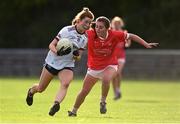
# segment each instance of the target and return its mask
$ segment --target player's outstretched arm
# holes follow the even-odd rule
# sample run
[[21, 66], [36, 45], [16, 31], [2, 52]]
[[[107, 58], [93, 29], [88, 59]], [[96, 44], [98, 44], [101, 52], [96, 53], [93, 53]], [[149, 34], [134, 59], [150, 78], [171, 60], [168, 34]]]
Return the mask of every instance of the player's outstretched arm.
[[134, 34], [129, 33], [129, 38], [127, 38], [138, 43], [144, 46], [144, 47], [149, 48], [158, 47], [156, 46], [160, 43], [148, 43], [140, 37]]
[[57, 54], [57, 51], [56, 46], [58, 42], [59, 41], [55, 38], [49, 45], [49, 49], [56, 54]]

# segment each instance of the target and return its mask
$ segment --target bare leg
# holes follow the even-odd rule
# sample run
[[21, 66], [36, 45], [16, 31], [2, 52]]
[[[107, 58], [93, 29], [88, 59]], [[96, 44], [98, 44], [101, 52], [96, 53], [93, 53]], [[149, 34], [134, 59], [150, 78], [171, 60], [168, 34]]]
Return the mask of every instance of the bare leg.
[[117, 75], [113, 78], [112, 83], [114, 95], [116, 95], [117, 87], [120, 87], [118, 85], [119, 79], [120, 81], [119, 73], [117, 71]]
[[29, 89], [27, 95], [26, 100], [26, 102], [30, 107], [33, 103], [33, 95], [38, 92], [40, 93], [44, 91], [45, 90], [52, 79], [53, 77], [53, 75], [47, 71], [45, 67], [44, 67], [41, 74], [39, 84], [35, 84], [32, 88]]
[[86, 76], [84, 80], [83, 87], [77, 97], [75, 102], [74, 107], [72, 111], [74, 113], [78, 112], [77, 111], [77, 110], [84, 101], [86, 96], [88, 95], [94, 85], [98, 80], [99, 79], [95, 78], [88, 74], [86, 74]]
[[120, 97], [121, 93], [121, 88], [120, 90], [122, 75], [122, 71], [124, 67], [124, 63], [119, 63], [118, 68], [118, 73], [113, 80], [112, 85], [113, 85], [114, 97], [115, 95], [114, 100], [115, 100], [119, 99], [121, 96]]
[[102, 83], [102, 89], [101, 102], [105, 102], [107, 95], [109, 91], [110, 86], [110, 82], [116, 74], [117, 73], [115, 69], [111, 67], [108, 67], [108, 68], [104, 70], [103, 74]]
[[55, 98], [55, 101], [58, 101], [60, 104], [62, 102], [66, 95], [68, 87], [69, 87], [69, 85], [73, 78], [73, 71], [66, 69], [62, 70], [58, 75], [59, 79], [60, 79], [61, 85], [60, 89], [59, 89], [57, 94]]
[[40, 77], [40, 79], [39, 84], [33, 84], [35, 85], [31, 88], [30, 92], [33, 94], [37, 93], [37, 92], [41, 93], [42, 92], [46, 89], [50, 82], [53, 78], [54, 76], [49, 72], [48, 71], [44, 66]]
[[110, 67], [106, 68], [103, 72], [102, 83], [102, 92], [101, 97], [100, 108], [100, 112], [101, 114], [105, 114], [107, 112], [106, 105], [106, 98], [108, 94], [110, 86], [110, 82], [114, 77], [117, 73], [117, 72], [114, 68]]
[[60, 103], [62, 102], [66, 95], [68, 87], [73, 78], [73, 71], [66, 69], [63, 70], [58, 73], [59, 80], [60, 78], [61, 85], [60, 89], [59, 89], [55, 98], [55, 99], [54, 103], [49, 112], [49, 115], [52, 116], [57, 112], [59, 111], [60, 107]]

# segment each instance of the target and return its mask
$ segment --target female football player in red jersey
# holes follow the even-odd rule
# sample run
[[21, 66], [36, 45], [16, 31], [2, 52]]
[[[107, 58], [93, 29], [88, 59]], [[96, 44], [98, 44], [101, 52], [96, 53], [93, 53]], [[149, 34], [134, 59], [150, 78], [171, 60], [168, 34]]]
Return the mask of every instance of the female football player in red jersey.
[[114, 77], [117, 73], [117, 56], [116, 54], [118, 49], [120, 53], [122, 48], [125, 44], [125, 40], [129, 39], [138, 43], [146, 47], [147, 48], [152, 48], [152, 47], [157, 45], [159, 43], [148, 43], [138, 36], [134, 34], [126, 33], [121, 31], [117, 31], [109, 30], [110, 26], [110, 22], [108, 18], [107, 18], [103, 16], [97, 18], [95, 23], [95, 30], [91, 30], [87, 31], [88, 37], [88, 68], [86, 76], [85, 75], [83, 86], [80, 92], [77, 97], [74, 105], [72, 111], [68, 111], [68, 115], [71, 116], [76, 116], [77, 111], [82, 103], [84, 102], [85, 98], [89, 93], [96, 82], [100, 79], [102, 82], [102, 91], [100, 105], [100, 112], [101, 114], [105, 114], [107, 110], [106, 107], [106, 97], [107, 97], [110, 85], [110, 82]]
[[[86, 48], [87, 42], [87, 37], [85, 33], [85, 31], [89, 29], [91, 22], [94, 18], [94, 16], [92, 12], [87, 8], [83, 8], [83, 10], [76, 15], [72, 23], [72, 25], [64, 27], [53, 40], [49, 45], [49, 49], [50, 49], [46, 58], [45, 61], [46, 62], [41, 73], [40, 80], [38, 84], [34, 84], [28, 91], [26, 99], [26, 102], [30, 107], [33, 103], [33, 97], [36, 93], [40, 93], [44, 91], [47, 87], [52, 79], [57, 75], [61, 85], [54, 100], [53, 106], [50, 108], [49, 115], [52, 116], [57, 112], [58, 112], [60, 108], [60, 104], [64, 99], [67, 93], [68, 88], [70, 83], [73, 79], [73, 75], [74, 59], [78, 59], [79, 57], [78, 53], [79, 54], [81, 54], [84, 48]], [[67, 38], [75, 45], [77, 50], [76, 51], [68, 48], [65, 50], [58, 51], [56, 50], [56, 46], [60, 38]], [[79, 51], [79, 53], [76, 52]]]
[[[122, 48], [122, 51], [117, 53], [117, 55], [118, 53], [120, 58], [118, 58], [118, 68], [117, 75], [113, 78], [112, 83], [114, 94], [114, 100], [116, 100], [120, 99], [122, 95], [121, 92], [121, 88], [120, 90], [121, 85], [122, 71], [124, 67], [126, 61], [125, 48]], [[120, 17], [116, 16], [112, 19], [111, 24], [111, 29], [117, 31], [123, 31], [127, 33], [127, 30], [123, 30], [122, 28], [124, 27], [124, 22]], [[128, 38], [125, 43], [125, 47], [129, 47], [131, 43], [131, 42]]]

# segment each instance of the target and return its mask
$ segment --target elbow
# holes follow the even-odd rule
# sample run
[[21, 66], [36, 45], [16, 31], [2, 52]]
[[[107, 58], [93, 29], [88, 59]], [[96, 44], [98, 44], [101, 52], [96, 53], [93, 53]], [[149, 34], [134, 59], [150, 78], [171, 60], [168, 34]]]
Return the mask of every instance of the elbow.
[[57, 42], [58, 41], [54, 40], [49, 44], [49, 49], [55, 53], [56, 53], [56, 46]]
[[51, 42], [49, 45], [49, 49], [53, 48], [52, 47]]
[[129, 36], [129, 40], [133, 41], [137, 41], [140, 37], [138, 35], [134, 34], [130, 34]]
[[55, 47], [56, 43], [55, 45], [55, 40], [54, 40], [49, 44], [49, 48], [50, 50], [54, 48], [52, 47]]

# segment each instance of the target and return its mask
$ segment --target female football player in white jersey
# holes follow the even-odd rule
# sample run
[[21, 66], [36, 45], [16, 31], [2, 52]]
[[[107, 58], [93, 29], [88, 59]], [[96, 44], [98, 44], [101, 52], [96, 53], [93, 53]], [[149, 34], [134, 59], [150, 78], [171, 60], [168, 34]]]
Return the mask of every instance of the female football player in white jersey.
[[[76, 15], [73, 21], [71, 26], [67, 26], [61, 29], [57, 36], [54, 39], [49, 45], [49, 49], [50, 49], [47, 56], [45, 60], [45, 64], [42, 70], [39, 82], [38, 84], [34, 84], [28, 91], [26, 101], [30, 107], [33, 103], [33, 98], [34, 94], [38, 92], [39, 93], [43, 92], [47, 87], [52, 79], [57, 75], [61, 85], [58, 91], [53, 104], [49, 112], [49, 115], [52, 116], [60, 109], [60, 103], [62, 102], [66, 95], [68, 87], [73, 78], [73, 69], [75, 60], [73, 59], [78, 59], [79, 57], [82, 53], [83, 49], [85, 49], [87, 42], [87, 38], [85, 32], [85, 31], [89, 29], [90, 25], [90, 24], [94, 18], [93, 14], [88, 8], [84, 8], [83, 10]], [[67, 38], [72, 41], [73, 45], [76, 46], [77, 51], [73, 51], [70, 47], [64, 50], [57, 51], [56, 47], [57, 43], [61, 38]]]

